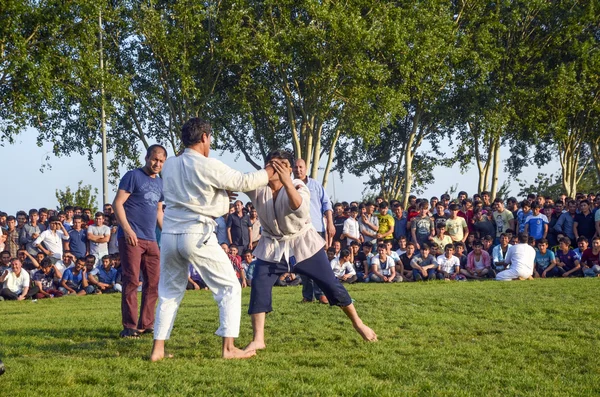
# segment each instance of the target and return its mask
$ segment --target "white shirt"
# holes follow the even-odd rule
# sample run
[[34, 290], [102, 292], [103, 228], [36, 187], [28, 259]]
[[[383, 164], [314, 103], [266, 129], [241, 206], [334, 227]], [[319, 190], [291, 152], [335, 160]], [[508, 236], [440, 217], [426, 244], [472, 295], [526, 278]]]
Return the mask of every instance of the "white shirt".
[[269, 186], [262, 187], [247, 193], [257, 211], [262, 227], [262, 236], [253, 253], [255, 257], [267, 262], [279, 262], [282, 257], [289, 261], [290, 256], [295, 256], [296, 264], [311, 257], [324, 247], [325, 242], [313, 226], [310, 217], [310, 193], [308, 188], [301, 179], [294, 179], [293, 183], [302, 199], [301, 205], [295, 210], [290, 209], [290, 202], [284, 187], [278, 192], [277, 199], [273, 203], [273, 193]]
[[371, 261], [371, 265], [373, 266], [377, 265], [379, 267], [381, 274], [385, 276], [389, 276], [391, 273], [391, 268], [395, 266], [395, 263], [392, 257], [388, 255], [386, 258], [386, 261], [382, 263], [380, 259], [379, 255], [377, 255], [373, 257]]
[[[350, 217], [350, 218], [346, 219], [343, 226], [343, 233], [344, 235], [353, 237], [357, 239], [359, 238], [360, 234], [359, 224], [357, 220]], [[349, 246], [353, 240], [349, 238], [347, 238], [347, 245]]]
[[527, 277], [532, 275], [534, 266], [536, 253], [534, 248], [527, 244], [521, 244], [521, 243], [512, 246], [509, 248], [505, 258], [505, 262], [511, 265], [511, 269], [515, 269], [520, 276]]
[[[91, 234], [95, 236], [99, 236], [106, 237], [111, 235], [111, 231], [109, 227], [105, 225], [98, 226], [96, 225], [90, 225], [87, 229], [87, 235]], [[108, 242], [104, 243], [97, 243], [89, 240], [90, 250], [90, 254], [95, 256], [99, 254], [108, 254]]]
[[206, 224], [217, 226], [213, 219], [226, 214], [229, 210], [229, 198], [226, 190], [244, 192], [253, 190], [268, 183], [268, 174], [266, 170], [261, 170], [245, 174], [231, 168], [215, 158], [206, 157], [197, 151], [187, 148], [182, 155], [167, 158], [162, 171], [164, 201], [166, 208], [163, 220], [162, 234], [204, 233]]
[[11, 268], [4, 282], [4, 287], [15, 293], [19, 295], [23, 292], [24, 289], [30, 287], [30, 276], [28, 272], [23, 269], [22, 268], [19, 277], [17, 277]]
[[443, 271], [449, 274], [454, 274], [455, 268], [455, 266], [460, 266], [460, 261], [457, 257], [453, 255], [449, 258], [448, 258], [444, 255], [440, 255], [437, 257], [438, 269], [438, 270]]
[[339, 260], [334, 258], [330, 263], [334, 274], [337, 278], [341, 278], [345, 275], [348, 274], [352, 275], [356, 275], [356, 272], [353, 265], [348, 261], [342, 264]]
[[58, 230], [54, 233], [50, 230], [44, 230], [33, 243], [34, 246], [42, 243], [43, 242], [47, 250], [53, 253], [53, 257], [60, 259], [62, 259], [63, 249], [62, 240], [69, 240], [69, 234], [65, 235], [62, 230]]

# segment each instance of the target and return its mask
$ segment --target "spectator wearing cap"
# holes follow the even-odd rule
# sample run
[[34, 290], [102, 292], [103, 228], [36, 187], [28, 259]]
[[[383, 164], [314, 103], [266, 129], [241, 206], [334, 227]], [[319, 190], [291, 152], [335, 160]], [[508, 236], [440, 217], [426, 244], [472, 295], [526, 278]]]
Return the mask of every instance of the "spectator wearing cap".
[[62, 259], [63, 253], [63, 241], [69, 241], [69, 235], [64, 226], [57, 216], [53, 216], [49, 218], [49, 229], [42, 232], [34, 242], [34, 245], [47, 256], [51, 257], [53, 262]]

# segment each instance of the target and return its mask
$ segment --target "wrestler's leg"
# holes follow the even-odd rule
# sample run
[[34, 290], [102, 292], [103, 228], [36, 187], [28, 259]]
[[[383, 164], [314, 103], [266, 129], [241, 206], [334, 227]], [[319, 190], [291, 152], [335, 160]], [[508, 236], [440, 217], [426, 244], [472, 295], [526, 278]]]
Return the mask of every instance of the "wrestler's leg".
[[252, 350], [260, 350], [266, 347], [264, 335], [264, 329], [266, 313], [272, 311], [272, 288], [277, 281], [279, 276], [289, 270], [285, 259], [278, 263], [273, 263], [264, 261], [257, 259], [254, 270], [250, 300], [248, 312], [250, 314], [253, 328], [253, 339], [245, 349]]
[[376, 341], [377, 337], [374, 331], [363, 323], [356, 311], [348, 292], [335, 276], [329, 264], [328, 258], [322, 249], [313, 256], [299, 263], [294, 267], [294, 271], [300, 274], [304, 274], [314, 279], [314, 280], [323, 291], [332, 306], [336, 305], [340, 307], [352, 322], [353, 326], [365, 341]]
[[216, 236], [209, 227], [204, 237], [198, 240], [193, 238], [194, 235], [182, 235], [185, 241], [182, 245], [182, 254], [190, 258], [190, 263], [194, 266], [213, 294], [213, 296], [219, 307], [220, 326], [215, 333], [223, 338], [222, 351], [222, 357], [228, 359], [240, 359], [252, 357], [256, 351], [246, 351], [236, 348], [233, 341], [239, 336], [241, 312], [241, 286], [229, 259], [217, 242]]

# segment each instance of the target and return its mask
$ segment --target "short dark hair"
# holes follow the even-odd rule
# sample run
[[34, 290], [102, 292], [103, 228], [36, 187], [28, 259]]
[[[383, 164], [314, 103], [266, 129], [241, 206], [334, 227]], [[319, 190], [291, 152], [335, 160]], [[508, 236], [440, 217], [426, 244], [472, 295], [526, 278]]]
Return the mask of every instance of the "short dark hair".
[[589, 241], [585, 236], [581, 236], [577, 239], [577, 243], [584, 242], [589, 243]]
[[190, 118], [182, 127], [181, 133], [181, 138], [182, 142], [185, 147], [189, 147], [195, 144], [201, 142], [202, 134], [210, 135], [212, 131], [210, 123], [206, 121], [199, 118]]
[[38, 214], [38, 210], [36, 209], [30, 209], [29, 212], [29, 216], [36, 214]]
[[387, 201], [383, 201], [379, 204], [379, 208], [385, 208], [389, 207], [389, 205]]
[[339, 257], [342, 258], [344, 258], [350, 256], [350, 251], [348, 249], [345, 249], [341, 250]]
[[537, 242], [538, 246], [540, 244], [548, 244], [548, 240], [544, 238], [540, 239]]
[[567, 245], [568, 246], [572, 245], [571, 244], [571, 242], [570, 238], [566, 237], [564, 237], [559, 240], [559, 243], [563, 243]]
[[288, 150], [284, 149], [278, 149], [268, 153], [265, 159], [265, 164], [269, 162], [269, 161], [273, 159], [277, 159], [288, 160], [291, 166], [292, 165], [294, 164], [294, 156], [292, 152]]
[[529, 235], [527, 233], [523, 232], [521, 233], [519, 233], [518, 236], [519, 243], [524, 244], [528, 243], [528, 241]]

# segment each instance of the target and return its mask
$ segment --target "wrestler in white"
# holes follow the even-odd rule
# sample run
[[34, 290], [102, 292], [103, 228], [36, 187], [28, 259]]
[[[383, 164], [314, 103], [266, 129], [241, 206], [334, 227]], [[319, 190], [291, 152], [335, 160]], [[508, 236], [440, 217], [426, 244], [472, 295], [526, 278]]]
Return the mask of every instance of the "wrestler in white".
[[229, 211], [230, 191], [250, 191], [266, 185], [269, 179], [274, 173], [273, 167], [269, 165], [263, 170], [245, 174], [232, 169], [216, 159], [209, 158], [211, 135], [210, 124], [194, 117], [182, 126], [182, 139], [185, 149], [183, 153], [166, 161], [162, 170], [164, 201], [166, 206], [163, 223], [161, 247], [159, 293], [151, 361], [158, 361], [165, 357], [165, 340], [169, 339], [177, 311], [186, 289], [189, 263], [193, 265], [210, 289], [219, 307], [220, 326], [215, 333], [223, 338], [222, 358], [247, 358], [256, 354], [253, 349], [239, 349], [234, 346], [234, 338], [238, 338], [241, 313], [241, 287], [230, 261], [219, 245], [214, 230], [217, 223], [213, 220]]

